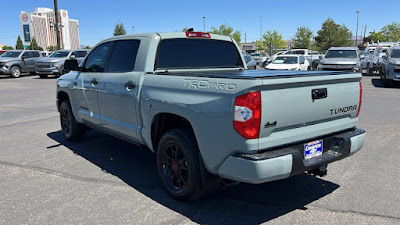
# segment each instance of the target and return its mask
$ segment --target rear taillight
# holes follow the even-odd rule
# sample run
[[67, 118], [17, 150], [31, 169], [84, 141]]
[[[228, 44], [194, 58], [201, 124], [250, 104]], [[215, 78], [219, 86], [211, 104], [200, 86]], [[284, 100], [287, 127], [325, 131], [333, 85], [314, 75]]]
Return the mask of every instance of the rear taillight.
[[247, 93], [240, 96], [236, 97], [235, 101], [234, 116], [234, 129], [242, 136], [247, 139], [256, 139], [259, 137], [261, 118], [261, 96], [260, 92], [250, 92], [252, 93]]
[[359, 82], [360, 90], [359, 100], [358, 111], [356, 117], [358, 117], [360, 112], [362, 100], [362, 86], [361, 81]]
[[198, 32], [188, 31], [187, 33], [186, 31], [186, 36], [189, 37], [198, 37], [207, 38], [211, 38], [211, 37], [209, 33]]

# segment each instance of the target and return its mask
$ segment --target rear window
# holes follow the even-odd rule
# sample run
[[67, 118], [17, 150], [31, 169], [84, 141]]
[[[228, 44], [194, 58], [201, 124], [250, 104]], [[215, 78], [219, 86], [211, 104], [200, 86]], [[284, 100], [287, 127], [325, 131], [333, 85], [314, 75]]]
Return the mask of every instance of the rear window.
[[202, 39], [165, 39], [160, 42], [155, 65], [155, 69], [190, 69], [213, 68], [226, 68], [243, 67], [243, 63], [235, 45], [231, 42], [218, 40]]

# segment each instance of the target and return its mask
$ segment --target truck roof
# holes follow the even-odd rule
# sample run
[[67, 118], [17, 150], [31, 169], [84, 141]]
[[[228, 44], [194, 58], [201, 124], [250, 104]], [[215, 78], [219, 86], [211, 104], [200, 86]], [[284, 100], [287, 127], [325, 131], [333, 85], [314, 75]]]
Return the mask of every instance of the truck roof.
[[358, 50], [358, 48], [356, 47], [331, 47], [327, 50]]
[[232, 41], [233, 39], [227, 36], [220, 35], [214, 34], [209, 34], [211, 38], [193, 37], [187, 37], [186, 32], [171, 32], [161, 33], [157, 33], [153, 32], [155, 33], [144, 33], [132, 34], [116, 36], [103, 40], [102, 42], [113, 40], [126, 39], [132, 37], [147, 37], [152, 39], [155, 38], [160, 37], [161, 39], [165, 39], [184, 38], [203, 39], [223, 40], [226, 41]]

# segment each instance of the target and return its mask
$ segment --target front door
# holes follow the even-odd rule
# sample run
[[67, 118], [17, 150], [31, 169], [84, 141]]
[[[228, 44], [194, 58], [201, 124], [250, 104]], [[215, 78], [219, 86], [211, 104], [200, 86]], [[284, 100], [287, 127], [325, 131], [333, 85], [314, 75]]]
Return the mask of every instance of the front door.
[[74, 97], [77, 101], [75, 106], [80, 118], [85, 122], [90, 124], [93, 126], [100, 126], [100, 111], [98, 105], [98, 88], [99, 82], [105, 70], [108, 61], [109, 55], [114, 44], [114, 42], [108, 42], [98, 46], [94, 49], [87, 58], [85, 63], [80, 72], [79, 71], [73, 84], [74, 86], [74, 92], [73, 90]]

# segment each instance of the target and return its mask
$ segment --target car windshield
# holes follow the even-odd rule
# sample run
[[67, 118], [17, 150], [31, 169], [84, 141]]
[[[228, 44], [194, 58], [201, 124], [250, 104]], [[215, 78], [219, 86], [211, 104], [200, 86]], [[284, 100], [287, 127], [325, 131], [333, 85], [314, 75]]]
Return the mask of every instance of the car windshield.
[[48, 57], [63, 58], [67, 57], [70, 52], [71, 51], [57, 51], [53, 53]]
[[297, 64], [298, 60], [298, 57], [293, 56], [291, 57], [285, 56], [285, 57], [283, 56], [279, 56], [281, 57], [277, 57], [273, 62], [273, 64]]
[[400, 58], [400, 49], [394, 49], [391, 54], [391, 58]]
[[22, 52], [23, 51], [8, 51], [6, 52], [0, 56], [1, 57], [8, 57], [15, 58], [19, 56]]
[[357, 54], [355, 50], [328, 50], [327, 55], [326, 53], [325, 58], [357, 58]]
[[286, 53], [284, 54], [291, 54], [304, 55], [305, 54], [305, 50], [293, 50], [289, 51]]

